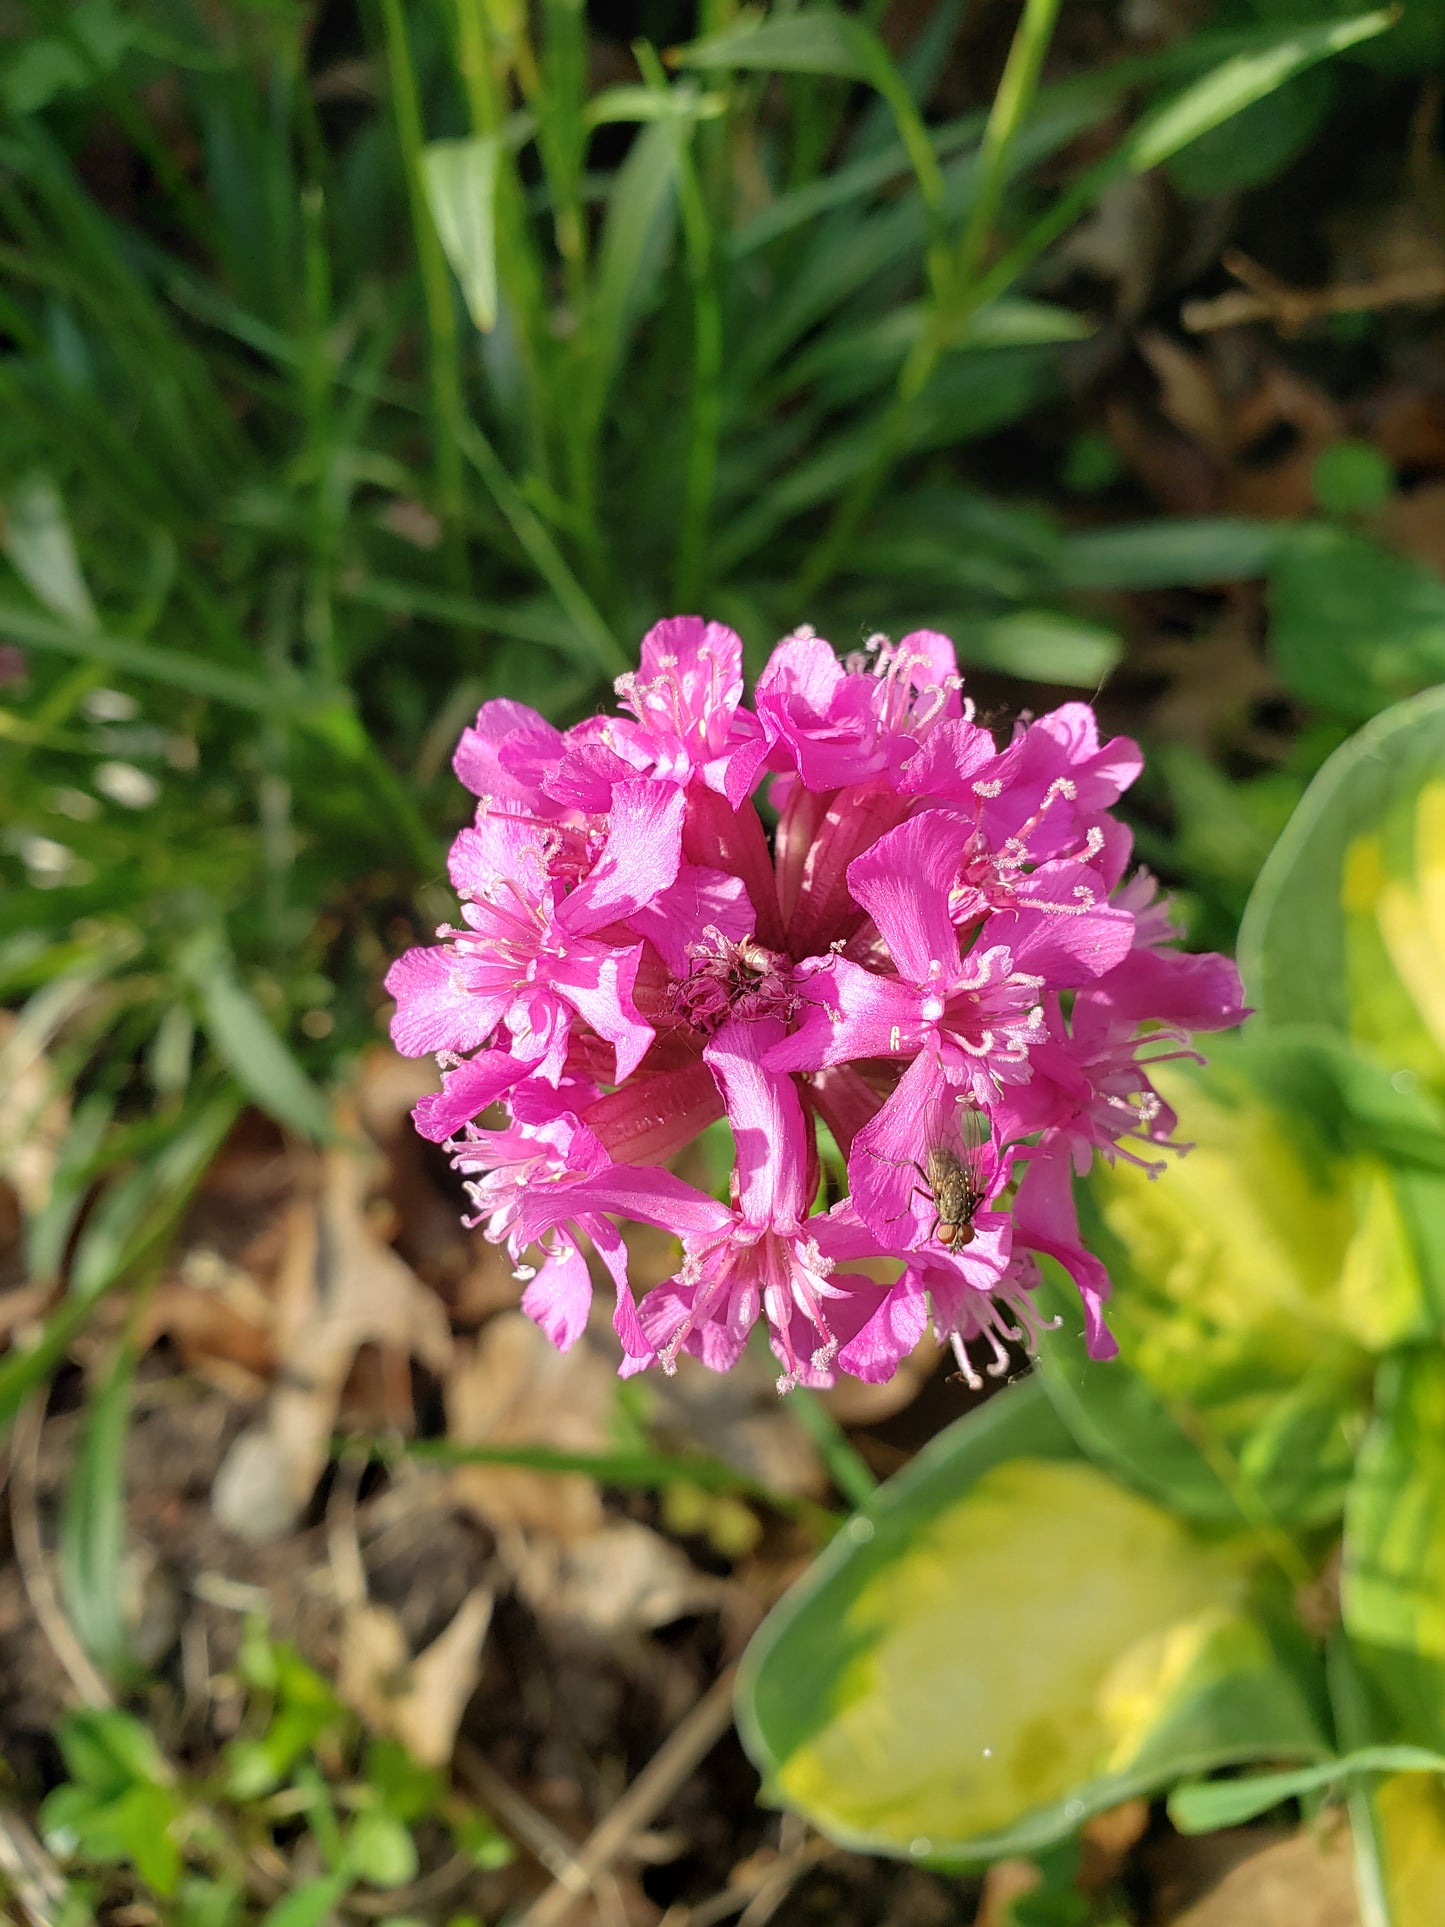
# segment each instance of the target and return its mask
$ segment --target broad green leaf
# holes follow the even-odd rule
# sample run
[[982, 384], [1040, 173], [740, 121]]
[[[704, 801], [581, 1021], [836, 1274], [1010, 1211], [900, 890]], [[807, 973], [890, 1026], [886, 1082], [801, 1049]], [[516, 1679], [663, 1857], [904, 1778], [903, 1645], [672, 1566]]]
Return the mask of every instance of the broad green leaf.
[[1413, 1772], [1391, 1776], [1373, 1791], [1372, 1798], [1390, 1927], [1436, 1927], [1445, 1916], [1445, 1788], [1439, 1778]]
[[241, 981], [227, 947], [217, 933], [207, 932], [188, 946], [179, 961], [200, 996], [202, 1025], [211, 1043], [244, 1090], [266, 1114], [303, 1135], [325, 1142], [336, 1135], [325, 1098], [309, 1080], [250, 992]]
[[40, 603], [53, 614], [80, 628], [93, 629], [97, 624], [96, 613], [79, 562], [72, 535], [58, 490], [48, 476], [34, 473], [14, 486], [0, 504], [0, 545], [15, 570]]
[[47, 1846], [61, 1858], [77, 1857], [105, 1864], [130, 1864], [143, 1881], [164, 1897], [174, 1892], [181, 1872], [181, 1856], [172, 1832], [181, 1812], [176, 1794], [168, 1787], [139, 1782], [114, 1795], [99, 1794], [84, 1786], [69, 1784], [56, 1789], [43, 1803], [40, 1818]]
[[1236, 1525], [1242, 1520], [1239, 1499], [1188, 1429], [1190, 1414], [1177, 1400], [1174, 1405], [1122, 1356], [1102, 1370], [1088, 1355], [1079, 1318], [1077, 1296], [1049, 1266], [1034, 1299], [1041, 1316], [1056, 1321], [1040, 1334], [1037, 1365], [1049, 1400], [1081, 1448], [1141, 1489], [1164, 1500], [1176, 1511], [1196, 1519]]
[[122, 1603], [122, 1566], [125, 1536], [124, 1456], [136, 1355], [130, 1345], [121, 1346], [106, 1377], [88, 1401], [80, 1442], [67, 1485], [59, 1542], [59, 1578], [68, 1620], [94, 1660], [112, 1672], [120, 1671], [127, 1661], [129, 1644]]
[[[1124, 1362], [1139, 1373], [1188, 1431], [1237, 1471], [1237, 1456], [1260, 1426], [1281, 1423], [1277, 1404], [1286, 1394], [1302, 1399], [1305, 1410], [1335, 1407], [1342, 1431], [1318, 1471], [1335, 1479], [1348, 1467], [1351, 1427], [1357, 1425], [1371, 1366], [1345, 1308], [1344, 1279], [1358, 1240], [1362, 1265], [1378, 1255], [1371, 1227], [1360, 1224], [1351, 1189], [1354, 1172], [1339, 1152], [1293, 1113], [1265, 1100], [1249, 1045], [1214, 1041], [1207, 1073], [1161, 1065], [1153, 1075], [1160, 1093], [1179, 1116], [1179, 1137], [1193, 1147], [1156, 1183], [1141, 1166], [1122, 1161], [1096, 1169], [1087, 1191], [1117, 1290], [1110, 1312]], [[1266, 1495], [1271, 1513], [1285, 1502], [1282, 1492]]]
[[1320, 525], [1295, 528], [1281, 543], [1271, 571], [1271, 653], [1288, 687], [1300, 698], [1356, 723], [1367, 721], [1387, 705], [1445, 679], [1445, 584], [1436, 571], [1416, 559], [1395, 555], [1367, 537], [1339, 527]]
[[474, 325], [484, 332], [492, 330], [497, 318], [497, 274], [495, 244], [495, 195], [500, 146], [499, 136], [484, 135], [462, 140], [432, 142], [421, 153], [421, 169], [428, 205], [450, 264], [458, 280]]
[[1181, 1832], [1198, 1833], [1242, 1824], [1281, 1803], [1307, 1793], [1324, 1790], [1362, 1774], [1378, 1773], [1438, 1775], [1445, 1771], [1445, 1756], [1407, 1745], [1366, 1748], [1321, 1765], [1287, 1772], [1259, 1774], [1225, 1781], [1182, 1784], [1171, 1793], [1168, 1803], [1170, 1819]]
[[1283, 540], [1278, 525], [1233, 518], [1202, 520], [1165, 520], [1135, 527], [1116, 527], [1067, 535], [1060, 548], [1059, 569], [1061, 586], [1080, 589], [1142, 589], [1166, 586], [1202, 586], [1261, 577], [1271, 568]]
[[1384, 1648], [1445, 1662], [1445, 1353], [1433, 1347], [1399, 1353], [1381, 1367], [1376, 1417], [1365, 1442], [1347, 1501], [1341, 1595], [1344, 1623], [1352, 1638]]
[[1394, 1078], [1402, 1092], [1420, 1085], [1445, 1094], [1445, 776], [1445, 688], [1414, 697], [1371, 721], [1336, 752], [1316, 777], [1258, 879], [1241, 927], [1239, 955], [1250, 999], [1270, 1022], [1320, 1024], [1354, 1040]]
[[766, 1622], [747, 1654], [739, 1687], [739, 1727], [773, 1798], [797, 1807], [829, 1835], [853, 1846], [949, 1864], [1032, 1850], [1072, 1831], [1086, 1814], [1210, 1765], [1254, 1759], [1318, 1758], [1322, 1741], [1300, 1693], [1249, 1611], [1253, 1550], [1245, 1540], [1205, 1543], [1162, 1510], [1071, 1455], [1066, 1436], [1032, 1384], [1015, 1387], [946, 1431], [855, 1520]]

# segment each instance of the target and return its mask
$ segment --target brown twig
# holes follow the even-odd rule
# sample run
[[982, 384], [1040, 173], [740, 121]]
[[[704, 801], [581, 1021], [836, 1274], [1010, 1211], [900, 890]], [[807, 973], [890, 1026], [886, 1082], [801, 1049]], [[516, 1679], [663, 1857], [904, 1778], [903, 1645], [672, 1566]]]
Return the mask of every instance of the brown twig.
[[12, 1536], [22, 1583], [34, 1615], [79, 1699], [90, 1707], [107, 1707], [114, 1704], [109, 1688], [80, 1643], [61, 1608], [40, 1534], [36, 1498], [36, 1469], [46, 1394], [40, 1391], [25, 1403], [15, 1421], [11, 1462], [12, 1504]]
[[1400, 270], [1368, 283], [1340, 284], [1312, 290], [1292, 287], [1238, 251], [1230, 249], [1222, 258], [1223, 264], [1244, 286], [1211, 299], [1186, 302], [1180, 312], [1184, 327], [1195, 334], [1267, 319], [1285, 336], [1295, 335], [1310, 325], [1335, 314], [1373, 311], [1396, 305], [1427, 304], [1445, 299], [1445, 267], [1425, 267]]
[[66, 1894], [66, 1882], [60, 1870], [20, 1815], [6, 1808], [0, 1808], [0, 1885], [22, 1913], [30, 1927], [52, 1927]]
[[[638, 1831], [643, 1830], [713, 1748], [731, 1725], [734, 1667], [729, 1667], [679, 1724], [575, 1854], [575, 1870], [587, 1887], [593, 1887]], [[516, 1927], [561, 1927], [581, 1897], [574, 1884], [559, 1880], [524, 1913]]]

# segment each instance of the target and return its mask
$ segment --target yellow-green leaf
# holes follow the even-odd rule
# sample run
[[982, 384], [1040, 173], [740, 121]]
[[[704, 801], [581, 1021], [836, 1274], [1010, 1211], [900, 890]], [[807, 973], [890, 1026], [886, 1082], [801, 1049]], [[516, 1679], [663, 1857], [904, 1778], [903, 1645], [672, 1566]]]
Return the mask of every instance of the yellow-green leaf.
[[1175, 1518], [1074, 1456], [1033, 1383], [1011, 1390], [944, 1434], [850, 1526], [770, 1618], [750, 1649], [739, 1691], [740, 1728], [774, 1798], [800, 1809], [828, 1835], [876, 1851], [950, 1863], [1027, 1850], [1070, 1832], [1087, 1813], [1209, 1765], [1255, 1758], [1319, 1758], [1323, 1744], [1301, 1696], [1249, 1612], [1251, 1542], [1205, 1542]]

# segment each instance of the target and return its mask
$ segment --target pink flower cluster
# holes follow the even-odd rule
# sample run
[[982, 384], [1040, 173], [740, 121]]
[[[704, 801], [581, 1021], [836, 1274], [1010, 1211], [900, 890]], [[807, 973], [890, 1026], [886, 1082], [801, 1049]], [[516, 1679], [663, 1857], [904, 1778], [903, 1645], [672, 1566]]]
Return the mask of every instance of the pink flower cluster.
[[[1019, 724], [1002, 748], [963, 698], [952, 643], [925, 631], [844, 660], [807, 628], [779, 643], [744, 707], [741, 642], [724, 626], [682, 616], [656, 625], [642, 643], [640, 671], [618, 679], [623, 716], [593, 718], [562, 732], [517, 702], [489, 701], [460, 741], [454, 767], [480, 803], [449, 857], [464, 920], [397, 960], [388, 977], [400, 1050], [440, 1055], [445, 1088], [417, 1108], [418, 1129], [451, 1147], [490, 1239], [505, 1243], [526, 1284], [522, 1308], [563, 1348], [583, 1331], [593, 1291], [583, 1244], [589, 1240], [613, 1279], [624, 1374], [690, 1351], [715, 1370], [732, 1366], [761, 1315], [783, 1369], [780, 1386], [887, 1379], [931, 1325], [975, 1384], [968, 1341], [986, 1339], [993, 1369], [1007, 1369], [1006, 1341], [1036, 1337], [1037, 1256], [1056, 1258], [1078, 1286], [1093, 1356], [1115, 1349], [1102, 1317], [1109, 1278], [1080, 1240], [1070, 1179], [1094, 1154], [1133, 1157], [1167, 1143], [1175, 1121], [1150, 1084], [1148, 1065], [1184, 1051], [1187, 1033], [1235, 1025], [1245, 1013], [1233, 964], [1180, 951], [1149, 876], [1125, 877], [1132, 836], [1109, 810], [1142, 767], [1138, 747], [1121, 737], [1101, 745], [1092, 709], [1075, 702]], [[682, 1242], [676, 1274], [635, 1302], [616, 1219], [663, 1227]], [[736, 1151], [728, 1204], [674, 1175], [667, 1161], [724, 1117]], [[819, 1125], [847, 1163], [848, 1195], [825, 1204]]]

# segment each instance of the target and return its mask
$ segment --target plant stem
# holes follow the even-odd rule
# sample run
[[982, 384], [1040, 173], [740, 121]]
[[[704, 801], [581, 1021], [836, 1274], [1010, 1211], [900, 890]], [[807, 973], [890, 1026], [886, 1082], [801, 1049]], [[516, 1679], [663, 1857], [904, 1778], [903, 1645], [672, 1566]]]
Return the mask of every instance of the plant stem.
[[468, 587], [462, 528], [464, 501], [463, 468], [458, 435], [464, 412], [455, 312], [449, 271], [426, 199], [421, 160], [424, 139], [417, 86], [400, 0], [382, 0], [382, 15], [393, 106], [417, 252], [429, 336], [431, 392], [439, 500], [447, 533], [451, 570], [458, 587]]
[[[971, 316], [1001, 289], [995, 276], [976, 278], [1008, 176], [1012, 150], [1036, 95], [1040, 73], [1057, 16], [1059, 0], [1026, 0], [980, 146], [980, 188], [952, 260], [930, 250], [930, 294], [920, 335], [901, 369], [894, 398], [879, 427], [876, 455], [841, 501], [829, 525], [804, 562], [795, 585], [795, 602], [803, 606], [831, 581], [844, 554], [907, 445], [910, 420], [946, 349], [957, 344]], [[918, 166], [923, 152], [936, 170], [936, 161], [925, 138], [920, 146], [889, 92], [888, 97], [927, 199], [929, 178]]]

